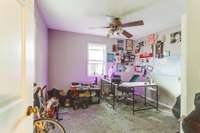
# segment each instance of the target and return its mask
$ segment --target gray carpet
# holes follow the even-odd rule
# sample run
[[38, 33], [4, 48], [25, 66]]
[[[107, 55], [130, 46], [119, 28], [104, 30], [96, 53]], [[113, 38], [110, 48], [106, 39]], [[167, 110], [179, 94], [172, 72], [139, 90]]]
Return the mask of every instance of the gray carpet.
[[62, 124], [65, 128], [67, 132], [68, 133], [176, 133], [179, 129], [179, 124], [175, 118], [173, 117], [171, 113], [168, 113], [164, 111], [157, 111], [154, 109], [146, 111], [138, 112], [137, 112], [133, 115], [131, 110], [131, 106], [130, 106], [123, 104], [118, 104], [115, 110], [113, 110], [111, 106], [106, 103], [102, 103], [99, 105], [92, 105], [87, 109], [81, 109], [74, 111], [72, 110], [67, 112], [60, 115], [63, 119]]

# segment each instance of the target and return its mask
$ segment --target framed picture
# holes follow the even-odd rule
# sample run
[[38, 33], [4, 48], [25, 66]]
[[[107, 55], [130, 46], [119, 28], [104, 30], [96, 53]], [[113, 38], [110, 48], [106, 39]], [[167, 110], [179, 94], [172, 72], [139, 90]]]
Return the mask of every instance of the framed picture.
[[133, 51], [133, 40], [131, 39], [127, 39], [126, 42], [126, 51]]
[[135, 47], [135, 54], [136, 54], [140, 53], [141, 49], [141, 47], [143, 47], [145, 42], [143, 41], [140, 42], [139, 41]]
[[180, 43], [181, 41], [181, 31], [179, 31], [177, 32], [171, 33], [170, 36], [170, 42], [171, 44], [176, 43]]
[[114, 62], [114, 58], [115, 60], [114, 55], [113, 53], [107, 53], [107, 62]]
[[145, 43], [144, 41], [140, 41], [142, 42], [138, 42], [139, 47], [143, 47]]
[[124, 64], [125, 62], [125, 57], [126, 57], [125, 53], [122, 53], [120, 54], [121, 58], [121, 64]]
[[164, 45], [163, 47], [164, 43], [160, 41], [158, 41], [156, 45], [156, 56], [155, 54], [156, 58], [163, 58], [164, 56], [163, 49]]
[[115, 57], [115, 61], [117, 64], [121, 64], [121, 57], [119, 53], [116, 53]]
[[112, 47], [112, 52], [117, 52], [118, 50], [118, 48], [116, 44], [113, 44]]
[[118, 41], [117, 39], [117, 45], [118, 47], [116, 48], [120, 51], [124, 51], [124, 40], [119, 39]]
[[127, 68], [123, 65], [121, 64], [117, 64], [117, 70], [116, 68], [117, 72], [122, 72], [126, 71]]
[[135, 48], [135, 54], [138, 54], [140, 51], [140, 46], [138, 44]]
[[148, 44], [152, 45], [155, 44], [156, 40], [156, 34], [152, 34], [148, 36]]
[[126, 64], [124, 65], [128, 65], [130, 61], [130, 57], [128, 56], [126, 56], [125, 59], [124, 63]]
[[130, 62], [134, 62], [135, 60], [135, 55], [133, 54], [131, 55], [130, 56]]
[[134, 69], [134, 71], [138, 73], [142, 73], [142, 66], [135, 66]]

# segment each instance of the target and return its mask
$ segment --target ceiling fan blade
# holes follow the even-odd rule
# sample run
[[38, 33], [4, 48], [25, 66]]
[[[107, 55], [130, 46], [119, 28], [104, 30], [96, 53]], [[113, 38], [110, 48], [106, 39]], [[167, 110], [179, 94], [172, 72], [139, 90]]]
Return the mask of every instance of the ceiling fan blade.
[[111, 18], [116, 18], [116, 16], [107, 14], [106, 16], [105, 14], [106, 17]]
[[89, 29], [103, 29], [110, 28], [110, 26], [101, 26], [97, 27], [89, 27]]
[[130, 22], [122, 24], [122, 27], [126, 27], [139, 26], [144, 25], [144, 24], [143, 20], [139, 20], [139, 21]]
[[124, 30], [123, 31], [122, 33], [125, 37], [130, 38], [133, 36], [133, 35], [128, 32]]

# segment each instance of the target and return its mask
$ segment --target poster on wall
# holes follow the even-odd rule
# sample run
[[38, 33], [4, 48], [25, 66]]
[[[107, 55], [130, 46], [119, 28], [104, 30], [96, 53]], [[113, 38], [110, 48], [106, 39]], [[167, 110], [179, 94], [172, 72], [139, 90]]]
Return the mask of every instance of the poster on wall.
[[133, 54], [131, 54], [129, 60], [130, 62], [134, 62], [135, 60], [135, 55]]
[[152, 45], [155, 44], [156, 40], [156, 34], [152, 34], [148, 36], [148, 44]]
[[126, 39], [126, 51], [133, 51], [134, 43], [133, 45], [133, 40], [131, 39]]
[[130, 61], [130, 59], [128, 55], [126, 55], [124, 63], [126, 65], [128, 65]]
[[140, 53], [139, 55], [141, 55], [138, 57], [143, 58], [148, 58], [153, 57], [154, 45], [146, 44], [145, 46], [141, 48]]
[[134, 67], [134, 71], [138, 73], [142, 73], [142, 66], [137, 65], [137, 66]]
[[156, 58], [163, 58], [164, 56], [163, 51], [163, 47], [164, 43], [160, 41], [159, 40], [156, 44], [156, 56], [155, 54]]
[[107, 62], [114, 62], [114, 57], [115, 57], [113, 53], [107, 53]]
[[119, 53], [116, 53], [115, 59], [116, 63], [116, 64], [120, 64], [121, 62], [121, 57]]
[[171, 33], [170, 36], [170, 42], [171, 44], [176, 43], [180, 43], [181, 41], [181, 31], [179, 31], [177, 32]]
[[113, 44], [112, 47], [112, 52], [117, 52], [118, 50], [118, 48], [116, 44]]
[[135, 54], [138, 54], [140, 51], [140, 47], [141, 46], [137, 45], [135, 47]]
[[153, 57], [153, 53], [152, 52], [150, 53], [147, 52], [140, 54], [140, 58], [148, 58]]
[[141, 49], [141, 47], [143, 47], [145, 42], [143, 41], [140, 42], [139, 41], [135, 47], [135, 54], [136, 54], [140, 53]]
[[127, 68], [123, 65], [121, 64], [117, 64], [116, 70], [118, 71], [116, 72], [122, 72], [126, 71]]
[[118, 45], [117, 49], [121, 51], [124, 51], [124, 40], [119, 39], [118, 41], [117, 39], [117, 47]]
[[134, 52], [127, 52], [124, 57], [125, 57], [124, 60], [124, 64], [127, 65], [130, 63], [133, 63], [135, 60], [135, 54], [132, 53]]

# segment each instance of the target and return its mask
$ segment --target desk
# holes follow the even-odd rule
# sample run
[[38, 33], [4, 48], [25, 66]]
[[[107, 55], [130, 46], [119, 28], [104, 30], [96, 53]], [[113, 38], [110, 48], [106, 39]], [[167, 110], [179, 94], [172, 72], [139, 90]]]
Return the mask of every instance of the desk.
[[[158, 102], [158, 85], [154, 84], [156, 83], [139, 82], [124, 82], [120, 84], [119, 87], [122, 88], [126, 88], [130, 89], [131, 92], [132, 90], [133, 96], [133, 115], [134, 113], [134, 112], [138, 111], [151, 109], [154, 108], [158, 110], [158, 105], [159, 107]], [[143, 86], [145, 91], [144, 94], [144, 101], [145, 99], [144, 104], [146, 107], [147, 103], [147, 99], [146, 90], [150, 88], [153, 89], [157, 90], [156, 91], [156, 105], [151, 105], [153, 104], [148, 103], [148, 105], [152, 106], [148, 108], [141, 108], [136, 110], [135, 107], [135, 89], [136, 87], [143, 88]]]
[[115, 109], [115, 104], [116, 92], [116, 88], [120, 87], [119, 86], [119, 84], [114, 83], [110, 80], [106, 79], [101, 79], [101, 95], [104, 100], [106, 100], [106, 96], [104, 95], [103, 94], [103, 87], [104, 89], [105, 85], [109, 85], [110, 91], [112, 92], [110, 92], [112, 95], [112, 99], [113, 97], [112, 102], [112, 103], [107, 102], [112, 105], [113, 109]]

